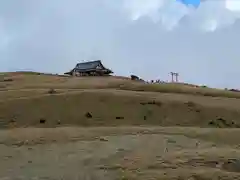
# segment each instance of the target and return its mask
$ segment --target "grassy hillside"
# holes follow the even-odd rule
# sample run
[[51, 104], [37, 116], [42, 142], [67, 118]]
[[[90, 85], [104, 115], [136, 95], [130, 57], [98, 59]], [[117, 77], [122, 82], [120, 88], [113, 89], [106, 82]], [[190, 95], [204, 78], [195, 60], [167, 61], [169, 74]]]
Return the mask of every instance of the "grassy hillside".
[[1, 75], [0, 88], [0, 127], [4, 128], [9, 127], [20, 127], [33, 126], [54, 127], [64, 125], [95, 126], [139, 125], [183, 126], [218, 127], [240, 127], [240, 101], [238, 100], [240, 93], [216, 89], [191, 87], [187, 85], [179, 84], [147, 84], [140, 82], [132, 81], [126, 78], [116, 77], [84, 77], [80, 78], [74, 77], [66, 77], [54, 75], [49, 75], [29, 73], [6, 73]]
[[[148, 84], [141, 82], [131, 81], [130, 79], [122, 77], [116, 77], [112, 76], [108, 77], [73, 77], [53, 75], [44, 74], [32, 72], [27, 72], [23, 73], [19, 72], [17, 73], [6, 73], [0, 74], [0, 89], [17, 89], [42, 88], [81, 89], [105, 88], [106, 89], [112, 88], [117, 89], [136, 91], [162, 92], [165, 93], [178, 93], [198, 95], [216, 97], [240, 98], [240, 93], [230, 91], [204, 87], [196, 87], [183, 84], [168, 83], [162, 84]], [[12, 81], [7, 81], [10, 79]]]
[[[161, 179], [171, 180], [175, 179], [204, 180], [222, 179], [226, 180], [239, 179], [240, 165], [240, 149], [238, 137], [240, 133], [240, 103], [240, 93], [215, 89], [196, 87], [183, 84], [147, 84], [130, 80], [124, 77], [68, 77], [31, 72], [19, 72], [17, 73], [0, 73], [0, 128], [5, 130], [0, 130], [0, 163], [1, 168], [0, 177], [14, 179], [21, 177], [25, 179], [36, 178], [36, 173], [39, 179], [73, 179], [77, 177], [81, 179], [122, 179], [136, 179], [140, 180], [151, 179]], [[34, 128], [14, 128], [15, 127], [36, 127]]]

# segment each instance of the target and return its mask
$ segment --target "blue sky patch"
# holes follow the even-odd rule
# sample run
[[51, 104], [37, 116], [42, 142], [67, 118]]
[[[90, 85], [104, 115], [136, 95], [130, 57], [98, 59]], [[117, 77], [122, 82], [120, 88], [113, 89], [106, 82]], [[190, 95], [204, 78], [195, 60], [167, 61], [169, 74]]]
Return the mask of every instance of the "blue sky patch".
[[176, 0], [182, 2], [184, 4], [189, 6], [190, 5], [196, 7], [198, 7], [200, 5], [200, 1], [202, 0]]

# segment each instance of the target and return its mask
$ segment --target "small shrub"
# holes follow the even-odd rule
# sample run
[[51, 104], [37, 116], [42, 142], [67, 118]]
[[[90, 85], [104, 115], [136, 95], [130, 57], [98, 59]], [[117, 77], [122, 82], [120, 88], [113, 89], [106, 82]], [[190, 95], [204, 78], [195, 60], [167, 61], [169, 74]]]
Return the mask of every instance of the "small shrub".
[[117, 117], [115, 118], [117, 119], [124, 119], [124, 117], [119, 116]]
[[10, 122], [11, 123], [15, 123], [17, 121], [15, 119], [11, 119]]
[[11, 78], [4, 78], [3, 81], [6, 82], [12, 82], [14, 80]]
[[140, 78], [139, 77], [135, 75], [131, 75], [131, 80], [139, 80]]
[[162, 107], [162, 102], [157, 101], [153, 100], [154, 101], [144, 102], [139, 103], [142, 105], [155, 105], [160, 107], [161, 105]]
[[195, 107], [196, 105], [194, 102], [190, 101], [189, 101], [185, 103], [188, 107]]
[[236, 89], [231, 89], [228, 91], [236, 92], [240, 92], [240, 90]]
[[45, 124], [46, 123], [46, 119], [40, 119], [39, 123], [40, 121], [40, 124]]
[[50, 94], [56, 94], [58, 92], [54, 89], [51, 89], [47, 92]]
[[105, 142], [109, 140], [105, 139], [107, 138], [101, 137], [98, 139], [101, 141], [105, 141]]
[[88, 111], [85, 115], [86, 118], [92, 118], [92, 116]]

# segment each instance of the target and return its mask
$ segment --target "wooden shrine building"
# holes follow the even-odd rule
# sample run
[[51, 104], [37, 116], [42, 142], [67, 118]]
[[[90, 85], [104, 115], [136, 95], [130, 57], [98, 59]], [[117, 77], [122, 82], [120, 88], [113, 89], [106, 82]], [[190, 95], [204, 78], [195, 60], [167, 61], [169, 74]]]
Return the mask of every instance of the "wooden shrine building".
[[101, 61], [102, 60], [94, 60], [96, 61], [91, 61], [79, 63], [75, 66], [76, 67], [69, 72], [65, 73], [66, 74], [74, 76], [102, 76], [111, 75], [109, 74], [114, 73], [109, 69], [104, 67]]

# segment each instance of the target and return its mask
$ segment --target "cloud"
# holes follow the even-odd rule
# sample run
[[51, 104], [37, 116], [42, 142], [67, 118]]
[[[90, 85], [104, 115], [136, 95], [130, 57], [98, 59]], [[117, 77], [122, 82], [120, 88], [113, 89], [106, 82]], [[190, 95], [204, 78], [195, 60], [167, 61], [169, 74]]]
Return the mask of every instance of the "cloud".
[[5, 47], [9, 44], [10, 40], [9, 37], [8, 37], [6, 32], [5, 31], [4, 26], [3, 19], [0, 18], [0, 50], [4, 47]]
[[180, 2], [176, 1], [162, 0], [125, 0], [124, 3], [124, 7], [132, 20], [135, 21], [141, 18], [142, 17], [148, 17], [156, 23], [161, 22], [163, 26], [167, 29], [172, 29], [177, 25], [181, 18], [182, 18], [190, 12], [188, 8]]
[[[232, 25], [238, 18], [238, 5], [231, 1], [217, 0], [207, 0], [196, 9], [192, 7], [187, 7], [180, 3], [175, 3], [175, 0], [120, 0], [116, 1], [110, 0], [50, 0], [33, 1], [29, 0], [9, 0], [0, 2], [0, 71], [30, 70], [57, 73], [62, 73], [71, 69], [81, 60], [102, 59], [104, 64], [111, 69], [118, 75], [127, 75], [134, 73], [145, 79], [157, 79], [168, 80], [170, 71], [176, 71], [180, 73], [180, 79], [184, 81], [221, 87], [240, 86], [233, 78], [239, 76], [239, 50], [238, 46], [240, 39], [238, 35], [240, 30], [240, 23], [236, 23], [230, 27], [217, 33], [202, 33], [199, 29], [207, 31]], [[165, 31], [161, 26], [173, 32]], [[198, 31], [192, 30], [197, 27]]]
[[225, 4], [227, 9], [228, 9], [232, 11], [236, 12], [240, 11], [240, 1], [236, 0], [226, 0]]
[[124, 0], [124, 7], [130, 18], [133, 21], [139, 20], [142, 17], [147, 17], [151, 19], [155, 23], [159, 23], [167, 30], [172, 30], [181, 24], [181, 20], [186, 17], [189, 27], [196, 27], [204, 31], [212, 32], [218, 29], [234, 24], [240, 17], [240, 0], [203, 0], [198, 8], [196, 8], [193, 6], [187, 6], [179, 1], [175, 0]]

